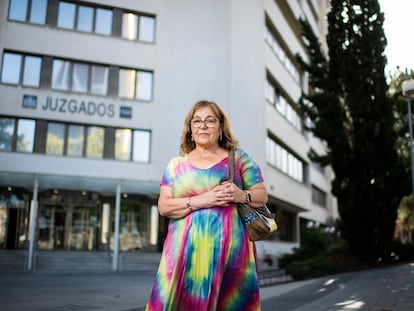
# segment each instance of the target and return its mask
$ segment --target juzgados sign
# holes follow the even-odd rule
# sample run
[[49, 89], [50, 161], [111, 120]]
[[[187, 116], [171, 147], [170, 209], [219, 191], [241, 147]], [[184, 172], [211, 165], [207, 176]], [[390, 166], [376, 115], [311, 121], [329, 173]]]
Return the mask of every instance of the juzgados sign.
[[[45, 102], [39, 108], [45, 111], [49, 111], [61, 113], [67, 113], [81, 115], [105, 117], [114, 118], [116, 108], [115, 104], [102, 102], [97, 103], [93, 101], [86, 101], [70, 98], [47, 96]], [[23, 108], [37, 109], [37, 96], [33, 95], [25, 95], [23, 97]], [[132, 118], [132, 107], [122, 106], [119, 109], [119, 117], [124, 118]]]

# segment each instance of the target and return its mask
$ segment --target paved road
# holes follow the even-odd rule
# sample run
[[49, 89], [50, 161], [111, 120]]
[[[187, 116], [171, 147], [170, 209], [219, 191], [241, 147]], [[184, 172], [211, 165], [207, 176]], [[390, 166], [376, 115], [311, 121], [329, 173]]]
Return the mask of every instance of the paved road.
[[[25, 310], [30, 311], [88, 311], [92, 310], [119, 311], [138, 311], [143, 310], [152, 286], [153, 274], [97, 274], [83, 275], [36, 273], [0, 273], [0, 310], [9, 311]], [[355, 272], [309, 280], [275, 285], [261, 288], [262, 306], [262, 311], [317, 311], [340, 310], [383, 311], [414, 311], [414, 263], [385, 268]]]

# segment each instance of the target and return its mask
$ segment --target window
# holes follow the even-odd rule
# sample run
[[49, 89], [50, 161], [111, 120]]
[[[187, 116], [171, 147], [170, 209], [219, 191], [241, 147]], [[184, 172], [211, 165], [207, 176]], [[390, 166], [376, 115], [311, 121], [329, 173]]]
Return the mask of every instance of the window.
[[125, 13], [123, 14], [122, 25], [122, 37], [131, 40], [133, 40], [137, 38], [138, 16], [134, 14], [130, 13]]
[[266, 152], [267, 162], [272, 165], [275, 166], [284, 173], [298, 181], [304, 182], [304, 163], [293, 154], [269, 137], [267, 137], [266, 142]]
[[113, 11], [107, 9], [90, 7], [83, 5], [79, 5], [70, 2], [60, 1], [59, 4], [57, 26], [60, 28], [75, 30], [85, 32], [94, 32], [98, 34], [108, 35], [112, 35], [112, 27]]
[[89, 93], [100, 95], [106, 95], [108, 86], [108, 74], [109, 70], [108, 67], [96, 65], [91, 65], [83, 63], [78, 63], [56, 59], [53, 61], [52, 78], [52, 89], [61, 90], [70, 90], [81, 93]]
[[35, 24], [46, 24], [47, 4], [47, 0], [10, 0], [9, 14], [8, 16], [9, 20], [20, 21], [24, 22], [28, 21]]
[[41, 57], [27, 56], [25, 58], [23, 80], [22, 84], [26, 86], [39, 87], [40, 83], [41, 68], [42, 62]]
[[312, 201], [313, 203], [322, 207], [326, 207], [326, 193], [318, 188], [312, 185]]
[[150, 138], [150, 132], [148, 131], [124, 129], [116, 129], [115, 150], [115, 159], [127, 161], [131, 160], [131, 150], [132, 152], [132, 160], [136, 162], [149, 162]]
[[150, 72], [138, 71], [131, 69], [120, 69], [119, 74], [119, 89], [118, 96], [126, 98], [135, 98], [139, 100], [152, 100], [152, 92], [153, 74]]
[[21, 152], [26, 152], [30, 153], [33, 152], [34, 145], [35, 129], [35, 121], [33, 120], [23, 119], [19, 119], [17, 125], [18, 123], [17, 132], [17, 140], [16, 151]]
[[[36, 152], [43, 152], [49, 155], [95, 158], [99, 159], [103, 158], [104, 145], [112, 142], [112, 140], [105, 141], [105, 128], [97, 126], [88, 126], [77, 124], [69, 124], [49, 121], [45, 130], [37, 134], [39, 141], [40, 149]], [[34, 151], [36, 121], [28, 119], [18, 119], [5, 116], [0, 116], [0, 151], [19, 152], [26, 152], [30, 153]], [[151, 132], [147, 130], [124, 129], [115, 129], [115, 141], [113, 146], [107, 146], [111, 151], [112, 147], [115, 152], [113, 159], [124, 161], [144, 162], [148, 163], [150, 159]]]
[[[36, 122], [34, 120], [24, 119], [17, 119], [4, 117], [0, 117], [0, 151], [10, 151], [25, 152], [29, 153], [33, 152], [34, 147], [35, 127]], [[14, 139], [16, 142], [16, 146], [13, 146]]]
[[[70, 91], [81, 93], [88, 93], [98, 95], [108, 95], [109, 71], [109, 66], [76, 62], [60, 59], [54, 59], [52, 65], [51, 72], [52, 70], [51, 89], [55, 90]], [[40, 86], [43, 61], [41, 56], [25, 55], [6, 51], [3, 55], [3, 61], [0, 82], [10, 84], [20, 85], [31, 87], [38, 87]], [[148, 101], [152, 100], [153, 94], [153, 72], [133, 69], [119, 69], [118, 92], [118, 97]]]
[[28, 4], [28, 0], [11, 0], [10, 2], [9, 15], [10, 16], [8, 16], [10, 20], [22, 21], [26, 21]]
[[269, 81], [269, 79], [266, 79], [265, 84], [265, 96], [266, 100], [276, 108], [297, 130], [302, 131], [302, 118], [285, 97], [282, 95], [280, 90]]
[[93, 30], [93, 16], [94, 12], [93, 8], [85, 6], [80, 5], [78, 8], [77, 30], [87, 32], [92, 32]]
[[93, 65], [91, 67], [91, 92], [92, 94], [105, 95], [107, 94], [108, 80], [108, 67]]
[[139, 21], [139, 32], [138, 39], [142, 41], [153, 42], [155, 41], [155, 18], [146, 16], [140, 16]]
[[[5, 83], [14, 84], [21, 84], [25, 86], [39, 87], [40, 83], [41, 68], [42, 62], [41, 57], [33, 56], [28, 56], [20, 54], [15, 53], [5, 52], [3, 56], [3, 64], [1, 78], [1, 82]], [[22, 63], [23, 65], [23, 77], [21, 82], [21, 73]]]
[[47, 0], [32, 0], [29, 20], [31, 23], [38, 24], [45, 24], [46, 22], [47, 2]]
[[70, 29], [74, 29], [75, 21], [76, 5], [73, 3], [65, 2], [61, 1], [60, 3], [59, 1], [57, 26], [60, 28]]
[[267, 25], [266, 24], [265, 33], [265, 40], [283, 65], [293, 78], [299, 85], [301, 78], [299, 71], [298, 71], [286, 52], [283, 48], [276, 36], [271, 30], [269, 26]]
[[103, 157], [104, 135], [104, 128], [91, 126], [92, 127], [88, 127], [87, 132], [87, 141], [86, 156], [92, 158], [101, 158]]
[[[121, 20], [115, 20], [119, 16], [114, 16], [113, 9], [109, 8], [98, 7], [99, 3], [88, 6], [86, 2], [80, 3], [76, 1], [58, 1], [57, 16], [57, 27], [63, 29], [79, 31], [79, 32], [94, 33], [104, 35], [112, 35], [112, 28], [114, 23], [122, 23], [122, 31], [121, 36], [129, 40], [138, 40], [146, 42], [155, 42], [155, 28], [156, 18], [152, 16], [129, 12], [120, 9], [122, 13]], [[47, 23], [48, 8], [53, 6], [48, 6], [48, 0], [10, 0], [8, 19], [14, 21], [27, 22], [35, 24], [44, 25]]]
[[0, 117], [0, 151], [12, 151], [13, 136], [14, 132], [15, 120], [11, 118]]
[[1, 82], [6, 83], [15, 84], [19, 84], [21, 67], [22, 59], [22, 55], [18, 54], [10, 53], [4, 53], [3, 58], [2, 74], [1, 78]]
[[46, 142], [46, 154], [57, 155], [63, 155], [64, 150], [65, 134], [65, 128], [64, 124], [50, 122], [48, 125], [47, 135]]
[[119, 71], [119, 90], [118, 95], [121, 97], [129, 98], [133, 98], [134, 96], [135, 76], [135, 70], [121, 69]]
[[99, 9], [99, 7], [96, 11], [96, 15], [95, 32], [99, 34], [110, 35], [112, 32], [112, 12], [111, 10], [103, 9]]
[[120, 160], [130, 160], [131, 158], [131, 148], [132, 134], [131, 130], [127, 129], [118, 129], [116, 130], [115, 139], [115, 159]]
[[68, 128], [67, 150], [67, 155], [70, 156], [76, 156], [80, 157], [83, 156], [84, 144], [85, 127], [84, 126], [76, 125], [69, 125]]
[[72, 85], [72, 90], [76, 92], [85, 93], [88, 91], [89, 71], [89, 66], [85, 64], [75, 63], [73, 64]]
[[136, 83], [136, 87], [137, 91], [136, 98], [140, 100], [148, 100], [148, 101], [152, 99], [152, 73], [148, 72], [138, 71], [137, 74]]
[[133, 161], [140, 162], [149, 162], [150, 158], [150, 133], [149, 131], [145, 131], [135, 130], [134, 133], [134, 137], [133, 142], [134, 140], [133, 149]]
[[54, 60], [53, 62], [52, 75], [52, 87], [53, 89], [62, 90], [68, 90], [69, 88], [70, 61], [57, 60]]
[[155, 42], [155, 18], [147, 16], [140, 16], [136, 14], [132, 13], [124, 13], [122, 19], [122, 37], [131, 40], [137, 40], [149, 42]]

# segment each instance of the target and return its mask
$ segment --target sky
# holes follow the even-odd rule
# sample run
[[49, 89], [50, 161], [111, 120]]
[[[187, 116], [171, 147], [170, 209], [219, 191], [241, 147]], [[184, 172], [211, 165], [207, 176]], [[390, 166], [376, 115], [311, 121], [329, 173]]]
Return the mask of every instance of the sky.
[[414, 11], [414, 0], [379, 0], [380, 7], [385, 16], [385, 20], [383, 25], [388, 44], [385, 50], [386, 55], [388, 60], [388, 64], [386, 68], [386, 72], [394, 72], [396, 67], [399, 66], [401, 71], [405, 71], [406, 67], [409, 71], [414, 69], [414, 27], [413, 23]]

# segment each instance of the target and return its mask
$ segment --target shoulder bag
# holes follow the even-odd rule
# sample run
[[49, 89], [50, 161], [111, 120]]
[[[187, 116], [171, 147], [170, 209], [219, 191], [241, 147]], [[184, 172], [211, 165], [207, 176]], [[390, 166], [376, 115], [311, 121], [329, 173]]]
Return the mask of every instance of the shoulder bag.
[[[254, 241], [266, 239], [268, 237], [275, 231], [277, 230], [277, 224], [275, 218], [275, 214], [270, 212], [265, 203], [263, 206], [256, 208], [252, 207], [248, 204], [244, 203], [237, 203], [237, 207], [238, 213], [247, 230], [250, 240]], [[234, 163], [235, 153], [233, 148], [229, 152], [229, 159], [228, 163], [229, 169], [229, 181], [232, 182], [234, 181]]]

